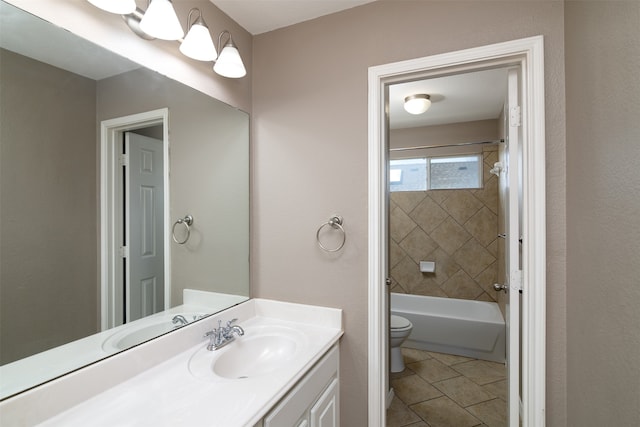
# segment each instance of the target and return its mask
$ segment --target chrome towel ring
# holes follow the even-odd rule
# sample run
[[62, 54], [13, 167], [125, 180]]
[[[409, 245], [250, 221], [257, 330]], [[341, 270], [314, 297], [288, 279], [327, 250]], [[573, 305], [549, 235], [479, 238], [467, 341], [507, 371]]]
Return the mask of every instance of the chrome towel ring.
[[[340, 250], [344, 246], [346, 239], [346, 233], [343, 227], [343, 218], [334, 214], [326, 223], [321, 224], [317, 231], [316, 236], [317, 242], [321, 249], [327, 252], [336, 252]], [[320, 234], [324, 227], [329, 226], [334, 229], [339, 230], [342, 234], [342, 242], [336, 248], [330, 249], [323, 245], [320, 238]]]
[[[185, 244], [189, 240], [190, 236], [190, 227], [193, 223], [193, 218], [191, 215], [187, 215], [183, 218], [179, 218], [173, 225], [172, 230], [172, 235], [173, 241], [179, 244]], [[176, 238], [175, 231], [177, 225], [182, 224], [186, 227], [186, 237], [181, 241]]]

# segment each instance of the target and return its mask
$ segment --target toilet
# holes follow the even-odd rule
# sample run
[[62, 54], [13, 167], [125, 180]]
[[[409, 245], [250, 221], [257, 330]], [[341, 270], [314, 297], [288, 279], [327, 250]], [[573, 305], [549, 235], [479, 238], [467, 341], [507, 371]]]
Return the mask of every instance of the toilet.
[[402, 372], [405, 368], [403, 357], [400, 349], [401, 345], [410, 334], [413, 327], [412, 323], [404, 317], [396, 315], [390, 315], [390, 338], [391, 358], [390, 367], [392, 373]]

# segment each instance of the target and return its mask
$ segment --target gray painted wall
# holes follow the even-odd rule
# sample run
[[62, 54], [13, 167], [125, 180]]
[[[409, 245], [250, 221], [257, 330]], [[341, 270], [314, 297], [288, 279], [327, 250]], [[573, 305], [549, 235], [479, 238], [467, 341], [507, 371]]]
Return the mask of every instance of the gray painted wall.
[[[534, 1], [492, 2], [380, 1], [254, 37], [253, 116], [254, 167], [253, 190], [254, 239], [252, 271], [254, 296], [343, 308], [345, 331], [341, 349], [341, 413], [343, 426], [367, 426], [367, 244], [367, 69], [371, 66], [542, 34], [545, 38], [548, 235], [548, 372], [547, 416], [550, 425], [563, 425], [566, 419], [565, 300], [565, 132], [563, 3]], [[315, 229], [333, 213], [342, 214], [348, 242], [338, 255], [327, 255], [315, 243]], [[285, 214], [287, 227], [277, 226]]]
[[640, 34], [640, 1], [603, 2], [572, 2], [566, 2], [567, 144], [567, 383], [568, 426], [640, 426], [640, 332], [640, 190]]
[[[2, 253], [0, 271], [0, 363], [4, 364], [97, 332], [98, 285], [97, 280], [97, 228], [95, 163], [96, 159], [95, 126], [96, 84], [91, 80], [5, 50], [1, 50], [0, 127], [1, 155], [0, 198], [0, 249]], [[52, 304], [59, 308], [51, 311]]]

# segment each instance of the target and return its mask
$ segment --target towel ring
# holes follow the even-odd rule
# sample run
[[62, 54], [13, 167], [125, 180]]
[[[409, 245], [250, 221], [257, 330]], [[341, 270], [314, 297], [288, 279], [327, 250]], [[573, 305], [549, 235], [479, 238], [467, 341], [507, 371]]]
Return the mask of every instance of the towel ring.
[[[340, 250], [344, 246], [346, 239], [346, 233], [342, 225], [343, 223], [343, 218], [337, 215], [331, 217], [327, 222], [322, 224], [317, 231], [316, 236], [317, 242], [321, 249], [327, 252], [336, 252]], [[320, 234], [324, 227], [329, 226], [342, 232], [342, 241], [338, 247], [331, 249], [328, 248], [323, 245], [320, 239]]]
[[[183, 218], [179, 218], [173, 225], [172, 230], [172, 237], [174, 242], [178, 244], [185, 244], [189, 240], [190, 236], [190, 227], [193, 223], [193, 218], [191, 215], [187, 215]], [[186, 227], [186, 236], [184, 240], [180, 241], [176, 238], [175, 231], [177, 225], [182, 224]]]

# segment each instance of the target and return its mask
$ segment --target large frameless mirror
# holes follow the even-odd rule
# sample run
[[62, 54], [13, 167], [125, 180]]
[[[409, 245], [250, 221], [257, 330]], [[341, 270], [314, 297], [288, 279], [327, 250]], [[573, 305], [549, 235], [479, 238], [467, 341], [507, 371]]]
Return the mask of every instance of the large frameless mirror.
[[0, 398], [3, 399], [245, 300], [249, 295], [249, 119], [248, 114], [105, 50], [4, 2], [0, 2], [0, 122], [0, 377]]

